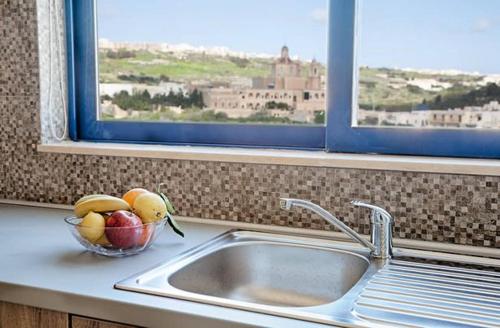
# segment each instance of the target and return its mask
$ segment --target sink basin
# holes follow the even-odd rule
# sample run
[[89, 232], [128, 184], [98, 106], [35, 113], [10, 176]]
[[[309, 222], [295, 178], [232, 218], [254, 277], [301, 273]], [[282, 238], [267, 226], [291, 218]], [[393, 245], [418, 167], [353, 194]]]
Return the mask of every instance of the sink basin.
[[366, 271], [369, 264], [368, 260], [360, 255], [338, 250], [264, 242], [255, 242], [249, 243], [241, 242], [217, 250], [198, 259], [177, 271], [168, 278], [169, 284], [178, 289], [194, 293], [235, 300], [269, 305], [289, 307], [308, 307], [333, 302], [341, 297], [350, 290]]
[[342, 243], [299, 236], [232, 230], [205, 243], [157, 267], [117, 283], [115, 288], [176, 298], [282, 316], [324, 323], [336, 323], [331, 319], [333, 315], [345, 316], [341, 311], [353, 304], [353, 295], [359, 294], [358, 283], [373, 274], [382, 264], [369, 261], [369, 250], [352, 243]]

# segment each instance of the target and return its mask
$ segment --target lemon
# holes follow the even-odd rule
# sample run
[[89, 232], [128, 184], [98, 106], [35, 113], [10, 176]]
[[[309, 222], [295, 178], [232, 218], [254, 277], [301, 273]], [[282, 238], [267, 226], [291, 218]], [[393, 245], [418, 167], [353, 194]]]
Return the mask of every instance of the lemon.
[[86, 214], [80, 224], [77, 227], [78, 232], [79, 230], [80, 236], [88, 240], [89, 242], [94, 243], [98, 240], [104, 235], [105, 227], [105, 219], [101, 214], [90, 211], [87, 215]]
[[166, 216], [167, 212], [167, 208], [165, 203], [163, 199], [157, 194], [153, 193], [143, 193], [138, 196], [135, 200], [133, 206], [133, 210], [141, 219], [144, 224], [149, 223], [157, 221], [162, 219]]

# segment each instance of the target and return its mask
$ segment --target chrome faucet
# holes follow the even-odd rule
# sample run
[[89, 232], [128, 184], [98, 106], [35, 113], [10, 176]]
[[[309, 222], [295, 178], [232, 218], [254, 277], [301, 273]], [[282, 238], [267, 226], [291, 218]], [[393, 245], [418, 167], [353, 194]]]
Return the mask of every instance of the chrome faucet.
[[394, 220], [388, 212], [380, 207], [358, 201], [352, 201], [351, 204], [372, 209], [371, 220], [371, 242], [369, 242], [337, 218], [320, 206], [306, 200], [286, 198], [280, 198], [280, 208], [288, 210], [295, 206], [305, 208], [314, 212], [331, 224], [335, 226], [360, 244], [371, 250], [371, 255], [376, 258], [386, 259], [392, 257], [392, 229]]

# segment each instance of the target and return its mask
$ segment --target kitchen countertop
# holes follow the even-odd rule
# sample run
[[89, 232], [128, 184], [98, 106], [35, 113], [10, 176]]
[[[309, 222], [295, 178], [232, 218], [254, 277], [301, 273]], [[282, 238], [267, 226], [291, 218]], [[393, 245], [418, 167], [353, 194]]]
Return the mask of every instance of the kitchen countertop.
[[16, 303], [107, 320], [148, 327], [298, 327], [326, 327], [325, 325], [186, 301], [113, 289], [114, 283], [172, 258], [178, 254], [202, 243], [230, 229], [230, 226], [189, 223], [181, 223], [187, 237], [182, 239], [168, 229], [160, 236], [152, 248], [139, 255], [123, 258], [109, 258], [89, 253], [72, 237], [62, 219], [72, 212], [63, 210], [0, 204], [0, 301]]

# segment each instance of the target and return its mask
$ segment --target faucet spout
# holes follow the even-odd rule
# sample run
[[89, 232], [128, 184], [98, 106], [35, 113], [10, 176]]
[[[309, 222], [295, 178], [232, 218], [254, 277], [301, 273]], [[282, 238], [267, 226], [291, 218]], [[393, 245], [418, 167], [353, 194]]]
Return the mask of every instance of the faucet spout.
[[371, 253], [376, 253], [377, 251], [376, 247], [371, 243], [366, 240], [353, 230], [337, 218], [327, 211], [318, 205], [308, 201], [299, 199], [287, 198], [280, 198], [280, 206], [282, 209], [289, 210], [296, 206], [297, 207], [301, 207], [312, 211], [320, 216], [325, 220], [339, 229], [350, 237], [355, 241], [359, 243], [373, 252]]

